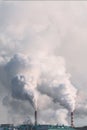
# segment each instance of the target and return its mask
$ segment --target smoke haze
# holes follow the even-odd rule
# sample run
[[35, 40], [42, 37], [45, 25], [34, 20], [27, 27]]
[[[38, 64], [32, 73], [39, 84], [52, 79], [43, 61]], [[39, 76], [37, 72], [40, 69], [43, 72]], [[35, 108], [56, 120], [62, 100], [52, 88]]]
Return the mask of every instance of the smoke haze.
[[[0, 2], [0, 98], [0, 113], [4, 113], [4, 115], [0, 122], [4, 122], [8, 123], [13, 122], [22, 122], [26, 119], [28, 114], [31, 120], [34, 121], [33, 117], [35, 104], [33, 104], [37, 102], [38, 112], [39, 117], [38, 121], [41, 123], [51, 123], [68, 124], [68, 116], [70, 112], [75, 110], [76, 125], [78, 125], [82, 122], [82, 126], [85, 123], [84, 118], [86, 118], [87, 112], [87, 96], [85, 92], [87, 88], [86, 85], [86, 77], [87, 65], [85, 57], [87, 48], [86, 41], [87, 40], [86, 35], [87, 22], [86, 18], [87, 10], [87, 3], [85, 2], [52, 2], [37, 2]], [[81, 121], [78, 123], [78, 117], [83, 117], [83, 122]], [[10, 118], [8, 121], [8, 116]]]

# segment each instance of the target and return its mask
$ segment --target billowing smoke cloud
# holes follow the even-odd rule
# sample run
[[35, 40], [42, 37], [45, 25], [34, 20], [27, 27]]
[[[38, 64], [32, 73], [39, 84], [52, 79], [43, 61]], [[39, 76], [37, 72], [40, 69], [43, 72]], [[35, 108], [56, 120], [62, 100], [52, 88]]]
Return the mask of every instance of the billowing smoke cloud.
[[[44, 123], [47, 124], [48, 124], [48, 122], [52, 124], [56, 124], [54, 123], [61, 125], [66, 124], [64, 125], [68, 125], [67, 121], [68, 123], [68, 118], [67, 117], [68, 111], [65, 109], [60, 109], [59, 107], [59, 109], [55, 111], [50, 108], [48, 109], [47, 109], [41, 112], [41, 114], [39, 111], [39, 120], [38, 118], [39, 122], [40, 122], [44, 124]], [[43, 118], [41, 118], [42, 115]], [[45, 120], [44, 121], [44, 119], [45, 119]]]
[[[4, 68], [6, 72], [9, 84], [8, 88], [11, 94], [11, 97], [19, 101], [29, 101], [29, 102], [34, 109], [36, 109], [36, 102], [37, 100], [37, 105], [40, 111], [42, 111], [44, 114], [44, 108], [46, 109], [45, 111], [50, 114], [49, 112], [49, 108], [50, 106], [52, 107], [50, 111], [50, 112], [53, 111], [52, 113], [55, 113], [55, 118], [58, 113], [58, 110], [59, 106], [55, 108], [56, 107], [53, 108], [51, 105], [53, 101], [53, 105], [57, 104], [61, 106], [64, 108], [62, 109], [66, 109], [70, 112], [74, 110], [75, 108], [76, 99], [76, 95], [77, 91], [75, 87], [71, 84], [70, 79], [70, 74], [66, 73], [65, 62], [63, 58], [59, 56], [47, 55], [47, 54], [42, 56], [36, 55], [35, 57], [33, 56], [30, 57], [30, 56], [18, 53], [19, 54], [14, 55], [6, 64]], [[65, 114], [63, 114], [62, 115], [63, 120], [62, 118], [63, 124], [65, 121], [67, 116], [63, 116], [64, 115], [68, 114], [65, 111], [63, 113], [65, 112]], [[45, 99], [44, 107], [42, 100], [44, 100], [44, 97]], [[58, 121], [58, 119], [56, 118], [54, 119]], [[46, 102], [48, 99], [49, 103]], [[55, 112], [54, 109], [57, 110]], [[50, 118], [49, 116], [48, 114], [48, 118]], [[44, 96], [42, 95], [45, 95], [45, 97]], [[52, 124], [52, 119], [51, 122]]]
[[34, 96], [32, 92], [28, 89], [27, 91], [26, 86], [26, 84], [25, 77], [21, 75], [19, 75], [15, 77], [12, 79], [12, 89], [11, 87], [12, 91], [12, 97], [17, 99], [24, 100], [28, 100], [31, 104], [33, 107], [34, 108], [35, 108], [34, 101]]
[[15, 98], [19, 100], [28, 100], [34, 109], [35, 109], [35, 98], [33, 92], [35, 91], [32, 91], [35, 86], [35, 80], [34, 78], [38, 75], [33, 76], [35, 75], [32, 75], [32, 68], [34, 72], [34, 70], [35, 70], [32, 63], [31, 64], [31, 60], [29, 58], [22, 54], [16, 54], [16, 56], [15, 54], [13, 58], [12, 56], [12, 59], [6, 64], [5, 69], [8, 76], [8, 79], [10, 83], [10, 87], [12, 94], [11, 94], [13, 98]]
[[70, 84], [66, 85], [68, 84], [57, 84], [51, 87], [47, 87], [50, 86], [51, 86], [52, 83], [51, 81], [51, 84], [42, 84], [42, 85], [38, 87], [38, 90], [43, 94], [45, 94], [49, 96], [53, 99], [53, 102], [57, 103], [57, 102], [61, 103], [59, 104], [62, 105], [70, 111], [73, 112], [75, 110], [76, 98], [76, 94], [77, 90]]
[[[76, 100], [77, 90], [71, 83], [70, 80], [70, 74], [67, 73], [65, 68], [65, 64], [63, 58], [61, 57], [55, 57], [57, 56], [53, 57], [53, 56], [45, 59], [45, 63], [43, 69], [44, 70], [41, 78], [41, 81], [37, 88], [42, 94], [46, 94], [48, 96], [52, 98], [52, 99], [55, 103], [58, 102], [63, 106], [69, 110], [70, 111], [74, 111], [75, 107]], [[48, 66], [49, 66], [49, 68], [45, 67]]]
[[[28, 56], [25, 60], [25, 56], [23, 59], [22, 56], [24, 55], [17, 54], [7, 63], [6, 68], [6, 69], [9, 73], [9, 75], [13, 76], [11, 83], [12, 85], [12, 96], [16, 98], [28, 100], [28, 96], [29, 94], [31, 98], [29, 99], [31, 103], [31, 99], [33, 99], [32, 95], [28, 92], [29, 91], [24, 89], [26, 89], [25, 86], [27, 86], [27, 82], [32, 85], [33, 92], [35, 90], [33, 82], [37, 82], [36, 86], [39, 91], [44, 94], [45, 94], [53, 99], [54, 102], [58, 102], [66, 108], [71, 111], [73, 111], [75, 108], [76, 96], [76, 92], [77, 92], [73, 85], [70, 82], [69, 78], [69, 74], [67, 74], [65, 69], [64, 62], [61, 57], [54, 57], [52, 56], [48, 58], [49, 57], [45, 57], [39, 58], [37, 56], [37, 62], [38, 64], [36, 65], [37, 69], [36, 67], [37, 71], [39, 66], [40, 68], [39, 72], [40, 71], [39, 81], [35, 81], [37, 76], [34, 71], [32, 72], [30, 71], [35, 69], [34, 68], [35, 64], [34, 66], [35, 61], [33, 61], [35, 59], [32, 59], [32, 64], [28, 59]], [[25, 80], [26, 75], [28, 77], [32, 80], [26, 82], [26, 78]], [[24, 76], [22, 75], [14, 76], [17, 74], [21, 74], [19, 73], [24, 73], [25, 76]], [[28, 71], [29, 73], [25, 72]], [[53, 69], [55, 68], [56, 70]], [[52, 63], [53, 62], [55, 63]]]

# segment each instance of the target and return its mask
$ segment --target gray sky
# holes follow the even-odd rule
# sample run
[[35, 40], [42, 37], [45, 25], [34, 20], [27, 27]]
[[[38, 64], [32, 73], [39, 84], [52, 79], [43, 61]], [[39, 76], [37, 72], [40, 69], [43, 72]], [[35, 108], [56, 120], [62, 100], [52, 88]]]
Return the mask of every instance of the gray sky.
[[[62, 56], [64, 59], [66, 63], [66, 68], [67, 72], [71, 74], [71, 81], [78, 90], [81, 95], [83, 100], [82, 105], [84, 105], [81, 110], [79, 110], [82, 113], [78, 115], [78, 109], [76, 112], [75, 120], [75, 124], [78, 125], [86, 125], [87, 119], [86, 114], [87, 116], [87, 96], [86, 92], [87, 88], [87, 59], [86, 61], [87, 50], [87, 2], [77, 1], [78, 2], [72, 1], [61, 1], [48, 1], [50, 2], [38, 1], [23, 2], [19, 1], [21, 2], [0, 2], [0, 62], [3, 63], [3, 59], [7, 61], [16, 53], [22, 53], [26, 55], [30, 55], [41, 52], [45, 52], [50, 54], [50, 56], [53, 52], [56, 56]], [[8, 119], [9, 116], [7, 108], [3, 105], [2, 101], [3, 97], [7, 95], [7, 92], [1, 81], [0, 86], [0, 113], [1, 117], [0, 119], [0, 123], [7, 122], [9, 122]], [[14, 117], [18, 118], [16, 114]], [[21, 114], [23, 112], [20, 112], [20, 116]]]

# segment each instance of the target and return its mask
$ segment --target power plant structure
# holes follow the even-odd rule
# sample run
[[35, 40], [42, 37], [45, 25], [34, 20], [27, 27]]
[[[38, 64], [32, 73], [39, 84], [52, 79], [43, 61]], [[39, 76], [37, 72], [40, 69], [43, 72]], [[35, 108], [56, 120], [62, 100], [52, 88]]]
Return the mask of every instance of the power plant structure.
[[34, 124], [30, 123], [32, 124], [25, 124], [27, 123], [16, 126], [8, 124], [3, 124], [0, 126], [0, 130], [76, 130], [74, 126], [74, 121], [73, 116], [74, 118], [74, 114], [72, 111], [70, 115], [71, 115], [71, 126], [60, 125], [56, 124], [58, 125], [47, 124], [49, 125], [43, 124], [38, 124], [37, 122], [37, 118], [38, 114], [37, 109], [35, 109], [34, 114], [34, 120], [35, 120]]
[[44, 125], [46, 124], [42, 125], [37, 123], [37, 119], [38, 113], [36, 109], [34, 113], [35, 120], [34, 127], [33, 125], [32, 130], [75, 130], [74, 123], [74, 118], [73, 120], [74, 114], [74, 112], [71, 112], [71, 117], [70, 115], [71, 121], [71, 126], [57, 125], [59, 124], [55, 125], [50, 125], [52, 124], [48, 125]]
[[[73, 129], [74, 125], [74, 112], [71, 112], [71, 126]], [[37, 124], [37, 111], [36, 109], [34, 114], [35, 120], [35, 127]]]

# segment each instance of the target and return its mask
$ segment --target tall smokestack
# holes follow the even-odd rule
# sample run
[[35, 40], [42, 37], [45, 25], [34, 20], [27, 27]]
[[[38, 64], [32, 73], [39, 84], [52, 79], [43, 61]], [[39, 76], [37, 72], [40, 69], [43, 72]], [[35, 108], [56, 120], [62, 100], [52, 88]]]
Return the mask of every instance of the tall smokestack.
[[71, 127], [74, 127], [74, 118], [73, 120], [74, 115], [72, 111], [71, 114]]
[[37, 124], [37, 110], [35, 110], [35, 127]]

